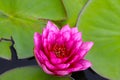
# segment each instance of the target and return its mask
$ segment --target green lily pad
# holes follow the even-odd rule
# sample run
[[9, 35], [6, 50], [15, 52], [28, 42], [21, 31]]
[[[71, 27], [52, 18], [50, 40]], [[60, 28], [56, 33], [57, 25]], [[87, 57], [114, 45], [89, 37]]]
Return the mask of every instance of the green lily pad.
[[[43, 28], [43, 26], [44, 28], [48, 19], [53, 20], [64, 20], [66, 18], [66, 14], [62, 3], [61, 0], [51, 0], [53, 1], [47, 0], [43, 0], [45, 1], [39, 0], [23, 0], [25, 1], [17, 0], [0, 0], [0, 39], [1, 37], [6, 38], [10, 38], [10, 36], [12, 36], [15, 42], [15, 47], [18, 53], [18, 57], [21, 58], [25, 58], [31, 56], [33, 56], [33, 38], [34, 32], [41, 32]], [[5, 58], [10, 59], [11, 56], [10, 55], [11, 53], [4, 49], [3, 48], [4, 52], [0, 52], [0, 56]], [[6, 45], [6, 47], [8, 46], [10, 45]]]
[[[0, 37], [4, 38], [8, 38], [9, 40], [10, 36], [12, 36], [15, 42], [15, 47], [19, 58], [23, 58], [31, 56], [33, 56], [33, 36], [35, 31], [39, 31], [40, 32], [42, 30], [43, 24], [40, 25], [40, 22], [39, 24], [35, 22], [36, 23], [34, 23], [36, 27], [32, 26], [33, 24], [29, 26], [29, 25], [25, 23], [23, 24], [19, 23], [19, 24], [14, 22], [10, 20], [7, 20], [3, 21], [0, 25]], [[0, 55], [2, 57], [9, 59], [11, 58], [10, 52], [7, 52], [9, 51], [5, 49], [7, 48], [5, 48], [3, 49], [4, 53], [1, 52]], [[4, 47], [9, 47], [11, 45], [7, 45]], [[1, 42], [0, 42], [1, 44], [3, 43]]]
[[83, 7], [87, 1], [88, 0], [73, 0], [75, 1], [71, 0], [62, 0], [65, 7], [65, 9], [67, 14], [67, 18], [63, 23], [63, 25], [68, 24], [72, 27], [75, 27], [76, 25], [77, 20], [80, 12]]
[[119, 69], [120, 63], [120, 29], [120, 14], [119, 16], [120, 10], [120, 4], [119, 6], [120, 1], [118, 0], [92, 0], [87, 7], [84, 12], [80, 19], [79, 26], [79, 31], [82, 31], [84, 40], [91, 41], [95, 42], [94, 43], [94, 45], [92, 49], [88, 55], [87, 58], [91, 60], [93, 64], [93, 68], [99, 73], [104, 76], [105, 76], [111, 79], [112, 80], [119, 80], [120, 78], [120, 67]]
[[63, 6], [61, 2], [61, 0], [43, 0], [45, 1], [39, 0], [33, 0], [35, 1], [31, 0], [23, 0], [25, 1], [17, 0], [8, 0], [10, 1], [6, 0], [1, 0], [0, 3], [0, 12], [2, 12], [8, 16], [13, 17], [19, 17], [19, 19], [22, 15], [23, 18], [27, 18], [35, 20], [36, 19], [41, 19], [39, 18], [45, 19], [60, 20], [65, 19], [66, 17], [65, 11]]
[[9, 71], [1, 75], [0, 76], [0, 80], [71, 80], [70, 77], [65, 76], [67, 77], [60, 77], [49, 75], [43, 72], [39, 67], [35, 66], [30, 66], [32, 67], [27, 67], [17, 68]]
[[[11, 55], [9, 46], [12, 44], [9, 42], [7, 42], [3, 41], [5, 42], [0, 42], [0, 57], [5, 57], [3, 56], [10, 57]], [[5, 50], [4, 51], [4, 49], [5, 49]]]

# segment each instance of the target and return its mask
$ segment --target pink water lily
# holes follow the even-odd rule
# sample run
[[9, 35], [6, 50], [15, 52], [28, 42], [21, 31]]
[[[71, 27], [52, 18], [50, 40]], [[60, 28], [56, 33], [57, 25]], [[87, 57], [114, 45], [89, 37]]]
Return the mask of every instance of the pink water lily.
[[63, 29], [59, 29], [55, 24], [50, 21], [49, 20], [46, 26], [43, 30], [42, 34], [40, 34], [37, 32], [35, 32], [34, 37], [34, 54], [37, 61], [39, 65], [43, 70], [45, 72], [48, 74], [59, 76], [63, 76], [71, 74], [73, 72], [84, 70], [85, 70], [91, 66], [91, 62], [88, 62], [90, 61], [84, 59], [84, 57], [91, 48], [93, 44], [93, 42], [83, 42], [82, 37], [82, 36], [81, 32], [78, 32], [78, 30], [75, 26], [75, 28], [70, 28], [69, 25], [66, 25], [61, 28]]

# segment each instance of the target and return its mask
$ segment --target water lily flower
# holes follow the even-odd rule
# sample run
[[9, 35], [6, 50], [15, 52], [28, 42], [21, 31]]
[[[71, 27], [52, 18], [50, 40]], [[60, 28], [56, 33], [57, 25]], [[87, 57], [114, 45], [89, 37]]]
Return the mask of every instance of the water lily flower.
[[71, 28], [67, 25], [63, 26], [62, 29], [59, 29], [55, 24], [50, 21], [49, 20], [46, 26], [43, 30], [42, 34], [40, 34], [37, 32], [35, 32], [34, 37], [34, 54], [37, 61], [39, 65], [43, 70], [45, 72], [48, 74], [59, 76], [63, 76], [71, 74], [73, 72], [85, 70], [91, 66], [91, 62], [85, 59], [84, 58], [87, 53], [91, 48], [93, 46], [93, 42], [83, 42], [82, 37], [82, 35], [80, 31], [79, 33], [77, 27]]

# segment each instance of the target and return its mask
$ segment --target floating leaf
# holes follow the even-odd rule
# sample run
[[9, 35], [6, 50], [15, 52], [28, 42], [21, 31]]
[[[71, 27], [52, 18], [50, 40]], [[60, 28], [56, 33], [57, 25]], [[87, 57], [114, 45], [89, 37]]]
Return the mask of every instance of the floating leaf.
[[76, 23], [77, 20], [80, 12], [83, 7], [87, 1], [88, 0], [74, 0], [74, 3], [73, 0], [62, 0], [65, 7], [65, 8], [67, 15], [67, 19], [63, 22], [64, 26], [67, 22], [70, 26], [75, 27]]
[[120, 63], [120, 58], [119, 60], [120, 54], [120, 20], [120, 15], [119, 17], [120, 9], [120, 4], [119, 6], [120, 1], [118, 0], [103, 0], [105, 1], [97, 0], [92, 0], [87, 7], [82, 15], [80, 19], [79, 26], [79, 30], [83, 32], [83, 36], [85, 40], [90, 40], [95, 42], [95, 44], [92, 50], [88, 55], [87, 58], [91, 60], [93, 64], [94, 69], [102, 75], [103, 75], [111, 79], [112, 80], [119, 80], [120, 78], [120, 67], [119, 69]]
[[[11, 43], [7, 42], [0, 42], [0, 57], [5, 57], [3, 56], [10, 57], [11, 55], [9, 47]], [[4, 49], [5, 49], [5, 50], [4, 51]]]
[[35, 66], [33, 66], [29, 67], [17, 68], [9, 71], [1, 75], [0, 76], [0, 80], [72, 80], [70, 78], [66, 76], [67, 77], [58, 77], [49, 75], [43, 72], [39, 67]]
[[[66, 14], [63, 6], [61, 0], [51, 0], [53, 1], [47, 0], [43, 0], [45, 1], [39, 0], [23, 0], [25, 1], [17, 0], [0, 0], [0, 38], [2, 37], [6, 38], [10, 38], [10, 36], [13, 36], [13, 40], [14, 39], [16, 44], [15, 45], [16, 49], [18, 53], [18, 56], [19, 58], [23, 58], [28, 57], [33, 55], [33, 36], [34, 32], [41, 32], [43, 27], [45, 26], [46, 22], [47, 19], [56, 20], [62, 20], [66, 18]], [[0, 53], [0, 56], [5, 58], [10, 59], [10, 54], [7, 49], [6, 51], [5, 49], [4, 53]]]
[[48, 0], [43, 0], [45, 1], [39, 0], [33, 0], [35, 1], [31, 0], [23, 0], [25, 1], [17, 0], [8, 0], [10, 1], [6, 0], [0, 0], [0, 12], [1, 12], [10, 17], [17, 17], [21, 18], [21, 16], [24, 18], [35, 19], [33, 20], [37, 19], [41, 19], [39, 18], [45, 19], [60, 20], [65, 19], [66, 17], [65, 11], [63, 6], [61, 2], [61, 0], [50, 0], [52, 1]]

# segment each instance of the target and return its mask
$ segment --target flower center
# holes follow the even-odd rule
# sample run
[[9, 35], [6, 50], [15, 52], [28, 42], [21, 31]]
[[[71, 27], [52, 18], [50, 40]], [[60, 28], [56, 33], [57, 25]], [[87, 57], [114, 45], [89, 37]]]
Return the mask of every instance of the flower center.
[[64, 45], [60, 45], [60, 46], [56, 44], [55, 44], [53, 48], [53, 50], [57, 57], [62, 58], [67, 56], [66, 51], [66, 49]]

